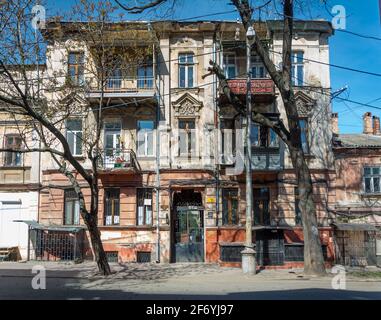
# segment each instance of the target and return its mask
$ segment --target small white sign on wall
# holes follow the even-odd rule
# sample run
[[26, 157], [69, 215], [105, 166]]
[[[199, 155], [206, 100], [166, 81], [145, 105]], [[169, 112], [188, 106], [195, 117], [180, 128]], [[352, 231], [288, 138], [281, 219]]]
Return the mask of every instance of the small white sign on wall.
[[152, 199], [144, 199], [144, 205], [147, 206], [151, 206], [152, 204]]

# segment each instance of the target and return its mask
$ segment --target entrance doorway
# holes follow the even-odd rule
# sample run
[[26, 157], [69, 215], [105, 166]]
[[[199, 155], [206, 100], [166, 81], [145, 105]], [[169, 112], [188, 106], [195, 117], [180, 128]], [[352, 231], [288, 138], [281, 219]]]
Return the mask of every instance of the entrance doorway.
[[174, 194], [172, 212], [173, 212], [172, 219], [172, 262], [204, 262], [204, 237], [203, 214], [202, 197], [200, 192], [196, 192], [193, 190], [183, 190]]

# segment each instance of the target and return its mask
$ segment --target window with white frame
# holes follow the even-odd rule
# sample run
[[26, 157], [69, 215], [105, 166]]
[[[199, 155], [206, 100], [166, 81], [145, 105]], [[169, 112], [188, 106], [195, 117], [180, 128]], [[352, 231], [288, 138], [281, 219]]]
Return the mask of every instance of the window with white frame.
[[80, 119], [68, 119], [66, 122], [66, 136], [68, 144], [69, 144], [70, 150], [72, 152], [73, 156], [81, 156], [82, 154], [82, 120]]
[[154, 121], [150, 120], [139, 120], [137, 124], [137, 152], [138, 156], [146, 157], [150, 156], [154, 156]]
[[194, 87], [194, 73], [195, 69], [194, 65], [195, 63], [194, 58], [194, 54], [192, 53], [181, 53], [183, 54], [179, 54], [179, 87], [182, 88], [190, 88]]
[[267, 76], [266, 70], [259, 56], [255, 55], [254, 55], [252, 56], [251, 57], [251, 76], [253, 79], [264, 78]]
[[109, 188], [105, 189], [104, 211], [104, 225], [118, 225], [120, 222], [120, 189], [114, 188]]
[[237, 74], [236, 69], [236, 58], [234, 53], [225, 53], [223, 59], [223, 61], [225, 76], [228, 79], [233, 79], [235, 78]]
[[368, 194], [381, 193], [381, 188], [380, 184], [381, 180], [381, 166], [367, 166], [365, 167], [364, 168], [364, 192]]
[[152, 223], [152, 189], [150, 188], [138, 188], [137, 191], [137, 225], [141, 226], [142, 225], [151, 225]]
[[190, 158], [195, 155], [196, 147], [196, 138], [195, 119], [179, 119], [179, 135], [178, 139], [179, 147], [179, 156], [185, 156], [189, 158]]
[[303, 51], [293, 51], [291, 56], [292, 62], [291, 77], [292, 77], [291, 81], [293, 86], [303, 86], [304, 84], [304, 55]]

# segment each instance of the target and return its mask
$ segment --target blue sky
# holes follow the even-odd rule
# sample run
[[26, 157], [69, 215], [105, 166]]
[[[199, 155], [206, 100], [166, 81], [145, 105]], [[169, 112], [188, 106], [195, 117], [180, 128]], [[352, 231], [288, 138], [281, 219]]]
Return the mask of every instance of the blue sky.
[[[377, 73], [381, 73], [381, 41], [372, 39], [366, 39], [346, 33], [337, 31], [330, 41], [330, 55], [331, 63], [339, 65]], [[348, 89], [341, 97], [364, 103], [368, 103], [381, 108], [381, 77], [372, 76], [338, 69], [331, 67], [331, 86], [334, 91], [347, 85]], [[330, 0], [330, 5], [339, 4], [345, 6], [347, 15], [347, 30], [359, 34], [381, 38], [381, 28], [379, 4], [379, 0]], [[339, 113], [340, 133], [362, 132], [362, 116], [364, 112], [369, 111], [374, 115], [381, 116], [381, 110], [375, 109], [337, 100], [333, 104], [333, 111]], [[228, 4], [229, 0], [180, 0], [180, 4], [171, 18], [180, 19], [218, 12], [233, 10], [232, 6]], [[47, 16], [59, 14], [65, 18], [64, 13], [76, 0], [66, 0], [54, 1], [48, 0]], [[224, 19], [235, 20], [239, 16], [235, 13], [202, 18], [216, 20]], [[311, 14], [315, 17], [321, 17], [330, 18], [325, 10], [322, 8]], [[126, 19], [147, 19], [147, 16], [126, 16]]]

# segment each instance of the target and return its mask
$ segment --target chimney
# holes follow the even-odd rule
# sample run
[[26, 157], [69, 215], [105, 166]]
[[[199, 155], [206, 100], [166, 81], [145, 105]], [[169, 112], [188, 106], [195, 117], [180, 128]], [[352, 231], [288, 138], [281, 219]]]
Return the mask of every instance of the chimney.
[[332, 113], [331, 116], [331, 123], [332, 133], [337, 135], [339, 134], [338, 119], [338, 113]]
[[376, 116], [373, 116], [373, 135], [379, 135], [381, 134], [380, 129], [380, 118]]
[[366, 112], [363, 116], [363, 133], [369, 135], [371, 135], [373, 133], [372, 118], [371, 112]]

